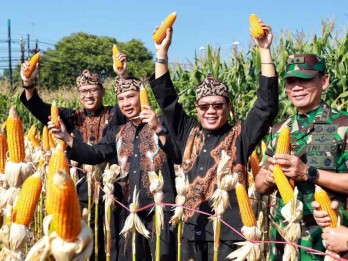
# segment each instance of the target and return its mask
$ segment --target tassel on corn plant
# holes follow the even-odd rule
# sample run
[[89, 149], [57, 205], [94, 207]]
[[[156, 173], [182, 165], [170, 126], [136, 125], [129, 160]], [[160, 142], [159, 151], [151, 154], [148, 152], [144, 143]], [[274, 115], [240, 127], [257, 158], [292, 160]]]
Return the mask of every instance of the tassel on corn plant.
[[176, 19], [176, 12], [172, 12], [174, 13], [169, 14], [161, 24], [158, 29], [154, 34], [153, 37], [153, 41], [154, 39], [155, 43], [160, 44], [166, 36], [166, 31], [169, 27], [170, 29], [174, 23]]

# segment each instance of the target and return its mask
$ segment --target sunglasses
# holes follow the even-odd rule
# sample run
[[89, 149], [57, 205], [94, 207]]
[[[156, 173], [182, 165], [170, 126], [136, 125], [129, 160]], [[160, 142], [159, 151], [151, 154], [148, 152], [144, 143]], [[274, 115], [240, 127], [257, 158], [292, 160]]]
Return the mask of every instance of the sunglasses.
[[225, 107], [226, 103], [216, 103], [212, 104], [199, 104], [195, 105], [201, 110], [204, 111], [208, 111], [211, 106], [212, 106], [214, 110], [221, 110]]

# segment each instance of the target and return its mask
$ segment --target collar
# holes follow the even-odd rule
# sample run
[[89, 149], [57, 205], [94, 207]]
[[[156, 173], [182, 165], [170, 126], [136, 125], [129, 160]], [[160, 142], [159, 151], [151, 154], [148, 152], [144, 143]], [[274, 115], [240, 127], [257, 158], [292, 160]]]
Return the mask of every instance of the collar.
[[100, 108], [93, 113], [91, 111], [87, 110], [84, 108], [84, 112], [87, 117], [97, 117], [101, 114], [104, 109], [104, 108], [103, 104]]
[[220, 136], [226, 133], [231, 130], [232, 127], [227, 121], [222, 127], [216, 130], [208, 130], [203, 128], [203, 131], [204, 135], [208, 135], [209, 134], [215, 136]]

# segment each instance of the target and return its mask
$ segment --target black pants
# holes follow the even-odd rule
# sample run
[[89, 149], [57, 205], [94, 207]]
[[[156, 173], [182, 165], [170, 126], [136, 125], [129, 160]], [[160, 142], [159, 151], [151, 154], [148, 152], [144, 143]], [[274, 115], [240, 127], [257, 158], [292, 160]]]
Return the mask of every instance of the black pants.
[[[182, 238], [182, 255], [181, 260], [184, 261], [190, 260], [201, 261], [209, 261], [213, 260], [214, 252], [214, 241], [191, 241], [185, 238]], [[218, 256], [218, 261], [227, 260], [226, 258], [230, 253], [240, 247], [234, 244], [237, 241], [220, 241], [219, 251]]]
[[[136, 237], [136, 251], [137, 261], [150, 261], [155, 259], [156, 241], [156, 236], [154, 226], [154, 212], [151, 213], [147, 212], [139, 212], [138, 215], [148, 231], [150, 232], [150, 238], [148, 239], [138, 233]], [[164, 227], [161, 231], [160, 240], [161, 244], [160, 249], [160, 260], [167, 261], [175, 261], [176, 259], [175, 230], [170, 227], [169, 221], [173, 213], [174, 212], [164, 212]], [[132, 249], [131, 236], [130, 234], [126, 241], [124, 239], [120, 239], [120, 242], [123, 242], [124, 245], [120, 249], [121, 256], [119, 260], [132, 260]]]

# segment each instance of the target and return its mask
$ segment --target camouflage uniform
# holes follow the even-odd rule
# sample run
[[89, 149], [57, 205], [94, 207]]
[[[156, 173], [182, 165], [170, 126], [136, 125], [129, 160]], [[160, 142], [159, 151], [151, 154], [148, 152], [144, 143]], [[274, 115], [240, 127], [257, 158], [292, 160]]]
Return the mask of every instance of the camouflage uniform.
[[[270, 134], [268, 146], [275, 150], [276, 143], [280, 128], [286, 124], [291, 128], [291, 154], [299, 157], [302, 161], [308, 165], [338, 173], [347, 172], [348, 166], [348, 113], [331, 108], [328, 104], [322, 101], [321, 106], [304, 115], [296, 114], [285, 121], [275, 126]], [[315, 185], [311, 182], [295, 182], [299, 192], [297, 198], [303, 202], [303, 217], [302, 238], [298, 240], [297, 244], [325, 252], [325, 249], [322, 244], [321, 236], [322, 230], [315, 222], [313, 215], [313, 209], [310, 204], [314, 199], [314, 193]], [[271, 247], [269, 260], [281, 260], [284, 246], [281, 244], [273, 245]], [[299, 249], [300, 253], [300, 260], [323, 260], [324, 256], [310, 254], [305, 249]], [[283, 218], [279, 210], [285, 205], [278, 195], [274, 209], [275, 220], [278, 224]], [[339, 193], [327, 190], [331, 198], [339, 201], [342, 208], [346, 201], [346, 197]], [[282, 240], [275, 228], [271, 228], [271, 240]]]

